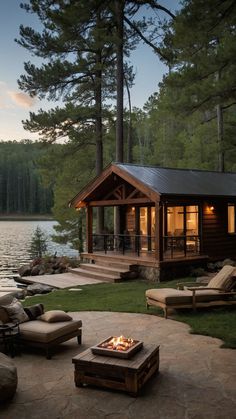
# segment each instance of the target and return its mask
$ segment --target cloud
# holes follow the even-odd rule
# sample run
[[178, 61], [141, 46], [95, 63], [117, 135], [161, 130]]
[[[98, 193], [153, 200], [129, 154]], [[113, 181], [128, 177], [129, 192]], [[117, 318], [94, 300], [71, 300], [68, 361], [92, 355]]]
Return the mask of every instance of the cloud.
[[11, 99], [14, 103], [21, 107], [27, 108], [31, 108], [36, 102], [36, 98], [33, 98], [28, 95], [27, 94], [15, 91], [9, 91], [7, 92]]
[[0, 80], [0, 110], [14, 109], [19, 108], [29, 109], [30, 108], [35, 104], [37, 100], [36, 98], [32, 98], [28, 95], [24, 93], [22, 93], [16, 90], [9, 90], [8, 86], [7, 85], [4, 81]]

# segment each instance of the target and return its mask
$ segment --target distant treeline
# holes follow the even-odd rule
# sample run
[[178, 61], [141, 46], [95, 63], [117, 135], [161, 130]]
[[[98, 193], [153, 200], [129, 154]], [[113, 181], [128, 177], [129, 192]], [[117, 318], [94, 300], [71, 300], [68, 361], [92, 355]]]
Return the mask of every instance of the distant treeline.
[[44, 187], [41, 181], [41, 177], [37, 167], [37, 159], [41, 157], [45, 152], [41, 144], [28, 141], [22, 142], [0, 142], [0, 214], [10, 214], [14, 213], [25, 214], [49, 214], [53, 205], [53, 196], [52, 187]]

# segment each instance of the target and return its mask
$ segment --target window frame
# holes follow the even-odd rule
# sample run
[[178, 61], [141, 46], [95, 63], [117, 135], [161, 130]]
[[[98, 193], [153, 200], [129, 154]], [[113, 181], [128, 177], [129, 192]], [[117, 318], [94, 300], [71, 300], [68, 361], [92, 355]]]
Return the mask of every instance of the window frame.
[[[168, 217], [168, 209], [175, 207], [182, 207], [184, 211], [180, 213], [183, 214], [183, 236], [187, 238], [187, 214], [190, 213], [196, 213], [197, 215], [197, 231], [196, 236], [200, 236], [200, 205], [197, 203], [182, 203], [178, 204], [172, 203], [166, 205], [166, 209], [164, 214], [164, 223], [163, 225], [164, 229], [163, 231], [164, 235], [167, 235], [168, 223], [167, 219]], [[187, 207], [192, 207], [190, 206], [194, 206], [197, 208], [196, 211], [187, 211]]]

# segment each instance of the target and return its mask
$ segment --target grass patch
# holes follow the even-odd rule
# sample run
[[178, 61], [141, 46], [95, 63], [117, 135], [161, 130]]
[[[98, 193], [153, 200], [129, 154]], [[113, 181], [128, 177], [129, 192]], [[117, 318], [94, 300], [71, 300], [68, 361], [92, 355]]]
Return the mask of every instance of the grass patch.
[[[105, 311], [137, 313], [150, 314], [163, 316], [163, 311], [156, 307], [151, 307], [147, 311], [145, 299], [145, 291], [150, 288], [162, 288], [166, 287], [173, 288], [180, 280], [169, 281], [158, 284], [150, 284], [150, 282], [140, 280], [114, 284], [104, 283], [93, 285], [88, 285], [77, 287], [82, 289], [82, 291], [57, 290], [49, 294], [27, 298], [23, 304], [25, 306], [29, 306], [40, 302], [44, 304], [45, 310], [49, 310], [58, 309], [66, 311]], [[189, 324], [191, 328], [191, 333], [206, 335], [222, 339], [224, 342], [223, 347], [236, 348], [236, 312], [232, 307], [223, 308], [199, 310], [195, 313], [190, 310], [178, 311], [178, 314], [172, 316], [175, 320]], [[189, 281], [188, 277], [180, 282]]]

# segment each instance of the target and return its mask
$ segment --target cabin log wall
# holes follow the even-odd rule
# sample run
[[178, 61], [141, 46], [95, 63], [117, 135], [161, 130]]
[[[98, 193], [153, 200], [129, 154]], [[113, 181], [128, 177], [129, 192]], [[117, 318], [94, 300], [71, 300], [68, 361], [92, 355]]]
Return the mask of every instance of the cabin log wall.
[[221, 200], [217, 200], [211, 201], [211, 205], [215, 206], [213, 211], [209, 211], [209, 203], [204, 202], [203, 207], [202, 232], [202, 253], [208, 255], [210, 259], [214, 260], [218, 260], [226, 258], [236, 258], [236, 234], [228, 234], [228, 203], [233, 201], [231, 200]]

